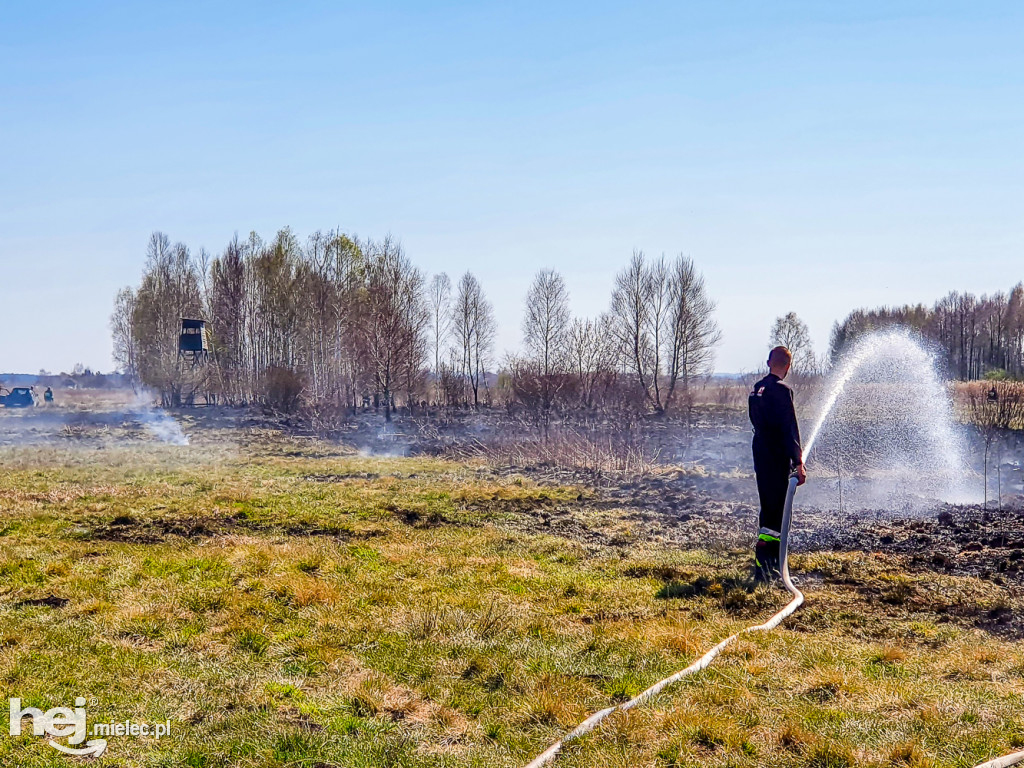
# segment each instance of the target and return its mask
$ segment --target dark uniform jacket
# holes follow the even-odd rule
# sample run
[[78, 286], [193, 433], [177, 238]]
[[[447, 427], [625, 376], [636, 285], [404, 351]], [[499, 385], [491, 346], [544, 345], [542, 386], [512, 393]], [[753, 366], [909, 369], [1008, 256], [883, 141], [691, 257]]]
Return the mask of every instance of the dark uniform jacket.
[[753, 449], [755, 456], [755, 464], [782, 465], [788, 471], [802, 462], [802, 451], [798, 424], [795, 413], [792, 390], [774, 374], [770, 373], [755, 384], [748, 398], [750, 420], [754, 429]]

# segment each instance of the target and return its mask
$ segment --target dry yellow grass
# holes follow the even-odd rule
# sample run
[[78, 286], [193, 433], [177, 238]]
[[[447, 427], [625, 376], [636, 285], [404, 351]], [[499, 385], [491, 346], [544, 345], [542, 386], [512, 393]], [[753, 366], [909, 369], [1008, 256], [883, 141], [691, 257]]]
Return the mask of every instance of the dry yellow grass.
[[[49, 709], [86, 694], [92, 720], [174, 721], [172, 739], [113, 739], [103, 766], [319, 766], [519, 766], [594, 710], [625, 699], [690, 662], [723, 637], [774, 612], [786, 596], [750, 586], [741, 572], [745, 553], [670, 550], [639, 535], [615, 545], [581, 544], [523, 525], [520, 511], [554, 500], [600, 530], [622, 531], [628, 510], [592, 510], [587, 489], [539, 487], [525, 478], [499, 478], [477, 467], [424, 459], [364, 459], [320, 445], [264, 435], [251, 451], [230, 433], [183, 451], [10, 450], [0, 485], [0, 676], [5, 694]], [[973, 627], [973, 617], [1017, 599], [990, 582], [906, 570], [899, 557], [823, 553], [795, 556], [792, 568], [807, 590], [808, 606], [775, 634], [743, 638], [706, 671], [566, 748], [559, 766], [965, 766], [1023, 745], [1024, 654], [1018, 642]], [[0, 763], [29, 766], [69, 764], [41, 739], [25, 736], [0, 740]]]

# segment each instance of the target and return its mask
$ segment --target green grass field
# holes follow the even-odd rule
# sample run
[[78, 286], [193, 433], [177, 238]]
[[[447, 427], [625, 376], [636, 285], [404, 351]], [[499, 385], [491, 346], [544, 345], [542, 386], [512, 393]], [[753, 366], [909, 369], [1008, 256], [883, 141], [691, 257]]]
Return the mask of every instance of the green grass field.
[[[46, 710], [87, 696], [89, 722], [172, 722], [167, 738], [114, 737], [97, 766], [306, 766], [520, 766], [593, 711], [624, 699], [687, 664], [726, 635], [768, 616], [787, 601], [785, 592], [753, 589], [746, 579], [747, 552], [724, 552], [710, 542], [686, 551], [651, 540], [623, 510], [592, 506], [588, 487], [541, 487], [522, 476], [500, 476], [480, 466], [431, 460], [360, 458], [325, 446], [267, 434], [246, 436], [241, 446], [227, 433], [190, 448], [7, 448], [0, 453], [0, 676], [4, 696]], [[1024, 653], [1019, 643], [973, 627], [975, 618], [1008, 605], [1008, 593], [985, 581], [906, 571], [893, 556], [817, 553], [793, 557], [793, 572], [807, 594], [807, 605], [776, 633], [740, 639], [709, 669], [565, 749], [557, 766], [610, 766], [968, 766], [1024, 745]], [[29, 767], [84, 764], [83, 758], [65, 757], [26, 727], [22, 737], [0, 737], [0, 765]], [[558, 509], [609, 535], [612, 545], [594, 545], [552, 536], [521, 513], [539, 507]]]

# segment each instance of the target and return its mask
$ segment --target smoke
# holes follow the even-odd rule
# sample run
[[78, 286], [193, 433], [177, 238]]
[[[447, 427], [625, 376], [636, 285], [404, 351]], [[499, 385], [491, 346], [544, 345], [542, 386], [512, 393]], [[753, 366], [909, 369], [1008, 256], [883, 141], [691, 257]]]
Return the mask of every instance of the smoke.
[[398, 432], [393, 424], [385, 423], [376, 433], [375, 440], [364, 444], [358, 449], [358, 455], [365, 458], [398, 458], [410, 456], [411, 447], [407, 442], [408, 436]]
[[135, 406], [139, 409], [134, 415], [145, 427], [147, 431], [163, 443], [179, 446], [186, 446], [190, 444], [189, 437], [185, 434], [177, 421], [161, 408], [154, 406], [152, 397], [146, 398], [141, 392], [136, 398]]

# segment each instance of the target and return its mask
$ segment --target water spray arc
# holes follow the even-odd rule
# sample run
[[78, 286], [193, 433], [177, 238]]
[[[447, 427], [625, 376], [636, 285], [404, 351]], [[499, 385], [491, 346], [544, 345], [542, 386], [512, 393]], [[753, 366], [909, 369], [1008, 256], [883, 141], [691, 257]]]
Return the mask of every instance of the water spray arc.
[[[748, 633], [770, 631], [795, 612], [804, 602], [805, 596], [792, 582], [788, 568], [788, 548], [792, 519], [792, 509], [798, 480], [794, 475], [789, 480], [784, 509], [780, 542], [780, 558], [782, 583], [792, 597], [789, 603], [763, 623], [745, 628], [723, 640], [689, 666], [656, 683], [629, 701], [595, 712], [570, 732], [552, 744], [524, 768], [540, 768], [554, 760], [565, 744], [592, 731], [604, 720], [616, 711], [627, 711], [645, 703], [671, 685], [706, 668], [724, 649], [741, 636]], [[901, 331], [888, 331], [872, 335], [858, 344], [846, 359], [831, 386], [804, 449], [804, 455], [808, 457], [820, 433], [845, 388], [873, 353], [881, 346], [889, 347], [910, 344], [916, 352], [927, 357], [927, 353], [906, 333]], [[978, 764], [975, 768], [1006, 768], [1024, 762], [1024, 750]], [[946, 437], [944, 428], [939, 426], [936, 436], [940, 438]]]
[[865, 509], [893, 508], [937, 501], [966, 501], [964, 448], [946, 385], [925, 342], [913, 333], [899, 328], [869, 333], [857, 341], [837, 365], [824, 390], [818, 414], [804, 444], [804, 461], [824, 467], [840, 461], [858, 469], [852, 476], [851, 497]]

